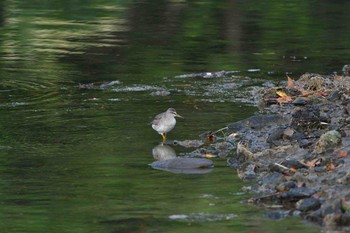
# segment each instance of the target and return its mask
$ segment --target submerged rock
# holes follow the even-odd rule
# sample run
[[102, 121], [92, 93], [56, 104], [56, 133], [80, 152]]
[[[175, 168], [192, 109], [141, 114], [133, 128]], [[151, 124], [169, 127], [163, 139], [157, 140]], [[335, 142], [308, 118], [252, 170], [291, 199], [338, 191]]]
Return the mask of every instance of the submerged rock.
[[121, 84], [121, 82], [117, 80], [114, 81], [106, 82], [100, 85], [100, 89], [106, 89], [115, 85], [117, 85]]
[[186, 148], [190, 148], [192, 147], [197, 148], [203, 145], [205, 143], [201, 140], [188, 140], [180, 141], [174, 140], [174, 145], [179, 145]]
[[219, 71], [217, 72], [213, 72], [197, 73], [187, 74], [175, 76], [175, 78], [218, 78], [223, 77], [230, 74], [237, 73], [237, 71]]
[[188, 158], [179, 157], [172, 159], [162, 160], [156, 161], [150, 164], [151, 167], [158, 170], [163, 170], [175, 173], [197, 174], [206, 173], [210, 172], [213, 165], [213, 163], [211, 160], [203, 158]]
[[266, 217], [273, 220], [280, 220], [286, 218], [290, 213], [290, 211], [286, 210], [272, 210], [274, 211], [270, 211], [265, 214]]
[[170, 91], [164, 90], [160, 90], [152, 92], [151, 91], [151, 95], [154, 96], [167, 96], [171, 94]]

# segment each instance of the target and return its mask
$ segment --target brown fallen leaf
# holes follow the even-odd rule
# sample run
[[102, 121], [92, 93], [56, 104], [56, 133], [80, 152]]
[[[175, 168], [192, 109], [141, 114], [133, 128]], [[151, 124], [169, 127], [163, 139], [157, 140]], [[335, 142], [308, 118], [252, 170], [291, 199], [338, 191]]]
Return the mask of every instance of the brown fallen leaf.
[[340, 76], [338, 75], [334, 77], [335, 80], [339, 80], [343, 79], [343, 76]]
[[338, 157], [345, 157], [349, 156], [349, 153], [346, 151], [339, 151], [337, 154]]
[[283, 96], [279, 97], [276, 99], [278, 103], [288, 103], [293, 101], [293, 99], [289, 96]]
[[296, 173], [297, 171], [297, 169], [293, 167], [289, 168], [289, 171], [293, 173]]
[[308, 91], [303, 89], [299, 90], [301, 91], [301, 97], [307, 97], [315, 93], [313, 92], [315, 91]]
[[287, 77], [288, 81], [287, 82], [287, 87], [289, 87], [290, 88], [295, 86], [294, 80], [292, 79], [288, 76]]
[[318, 94], [319, 95], [324, 97], [328, 96], [328, 93], [323, 91], [319, 91]]
[[314, 159], [309, 161], [308, 161], [304, 163], [301, 163], [304, 165], [310, 168], [310, 167], [314, 167], [319, 163], [319, 159], [317, 158]]
[[332, 163], [328, 164], [326, 166], [327, 171], [332, 171], [336, 170], [337, 167]]

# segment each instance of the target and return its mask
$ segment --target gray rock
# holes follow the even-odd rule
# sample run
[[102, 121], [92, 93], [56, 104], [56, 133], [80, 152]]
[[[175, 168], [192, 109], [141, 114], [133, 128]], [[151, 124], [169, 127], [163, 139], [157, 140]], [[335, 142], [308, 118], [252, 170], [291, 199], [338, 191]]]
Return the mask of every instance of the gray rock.
[[286, 181], [285, 177], [280, 173], [276, 172], [274, 172], [270, 174], [263, 178], [262, 183], [263, 186], [270, 188], [275, 188], [278, 184], [283, 183]]
[[312, 210], [316, 210], [320, 208], [321, 204], [321, 203], [318, 199], [314, 198], [306, 198], [299, 200], [296, 204], [296, 209], [300, 210], [300, 211], [304, 212]]
[[290, 121], [289, 118], [278, 114], [270, 114], [266, 115], [256, 115], [240, 121], [228, 125], [228, 129], [229, 133], [236, 132], [243, 128], [247, 127], [255, 129], [259, 129], [267, 126], [268, 125], [273, 125], [287, 123]]
[[213, 163], [211, 160], [203, 158], [184, 158], [179, 157], [172, 159], [162, 160], [156, 161], [150, 164], [149, 165], [153, 168], [158, 170], [162, 170], [171, 172], [176, 173], [197, 174], [206, 173], [210, 172], [213, 165]]
[[309, 197], [313, 195], [316, 191], [312, 189], [305, 187], [296, 187], [298, 188], [293, 188], [286, 192], [281, 194], [281, 198], [285, 198], [298, 199]]

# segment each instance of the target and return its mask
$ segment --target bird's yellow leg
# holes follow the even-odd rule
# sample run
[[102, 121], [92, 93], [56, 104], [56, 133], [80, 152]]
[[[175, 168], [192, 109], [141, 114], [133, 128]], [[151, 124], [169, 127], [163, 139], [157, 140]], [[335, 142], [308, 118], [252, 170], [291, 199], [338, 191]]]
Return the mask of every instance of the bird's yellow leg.
[[162, 135], [162, 139], [164, 143], [166, 140], [166, 134], [164, 133], [160, 134]]

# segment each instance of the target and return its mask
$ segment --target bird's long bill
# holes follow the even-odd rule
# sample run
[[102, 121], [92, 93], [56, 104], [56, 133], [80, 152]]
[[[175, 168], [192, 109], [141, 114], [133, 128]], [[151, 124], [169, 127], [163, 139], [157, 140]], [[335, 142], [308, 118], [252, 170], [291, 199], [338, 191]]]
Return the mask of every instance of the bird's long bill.
[[184, 117], [183, 117], [177, 113], [176, 112], [176, 117], [178, 117], [184, 119]]

